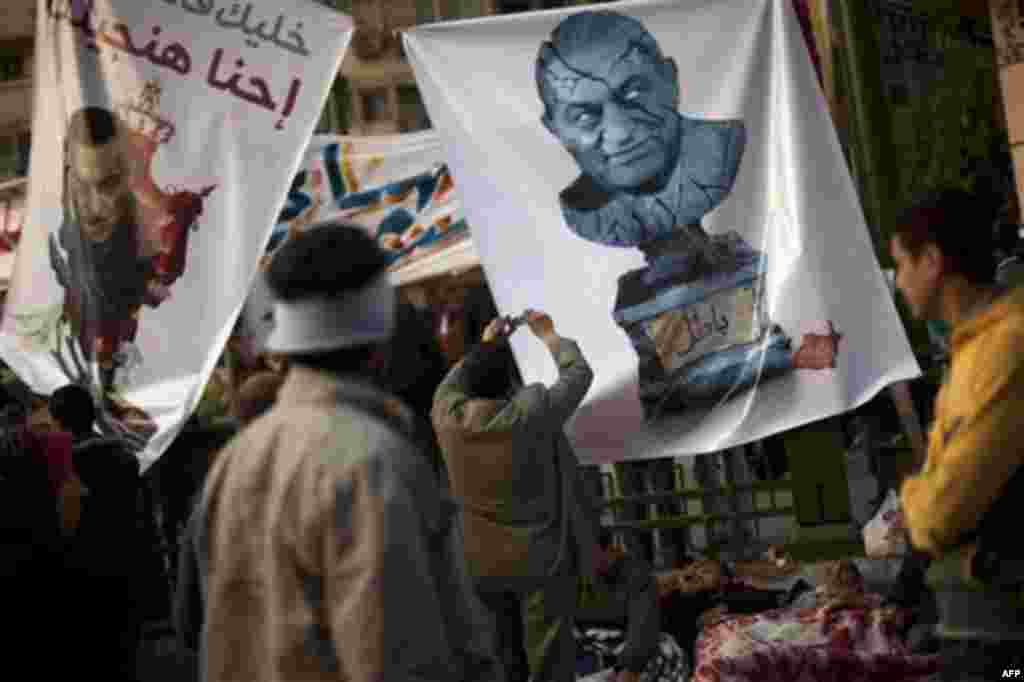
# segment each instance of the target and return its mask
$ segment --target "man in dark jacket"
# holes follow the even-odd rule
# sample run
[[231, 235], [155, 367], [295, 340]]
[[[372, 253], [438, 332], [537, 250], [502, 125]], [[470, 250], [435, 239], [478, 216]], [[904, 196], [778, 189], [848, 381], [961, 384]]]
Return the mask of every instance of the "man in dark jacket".
[[[584, 489], [576, 458], [564, 432], [565, 423], [581, 404], [594, 375], [575, 342], [557, 335], [551, 318], [542, 312], [526, 311], [526, 322], [535, 336], [548, 347], [559, 369], [559, 378], [550, 388], [538, 383], [516, 389], [513, 384], [514, 362], [507, 338], [515, 328], [506, 320], [498, 317], [485, 329], [481, 345], [453, 367], [435, 395], [432, 417], [449, 476], [453, 496], [462, 505], [467, 565], [478, 592], [497, 623], [499, 643], [509, 682], [530, 678], [535, 682], [573, 682], [576, 649], [572, 629], [577, 577], [591, 573], [596, 522], [593, 503]], [[529, 671], [522, 656], [524, 634]]]
[[58, 590], [62, 580], [62, 540], [57, 510], [57, 498], [50, 483], [43, 450], [47, 447], [45, 439], [31, 431], [27, 422], [27, 408], [16, 401], [0, 409], [0, 599], [8, 626], [4, 647], [5, 663], [11, 670], [26, 669], [39, 679], [59, 679], [64, 671], [51, 654], [45, 633], [52, 625], [53, 614], [63, 607]]
[[84, 619], [72, 638], [79, 646], [79, 672], [85, 676], [118, 681], [135, 679], [135, 667], [141, 624], [138, 608], [140, 575], [145, 548], [138, 518], [141, 480], [139, 461], [119, 439], [99, 436], [95, 431], [96, 407], [91, 393], [80, 385], [69, 384], [59, 389], [50, 396], [49, 409], [54, 419], [73, 436], [73, 467], [87, 491], [79, 527], [71, 543], [68, 560], [72, 575], [72, 613]]
[[577, 608], [576, 619], [580, 629], [591, 627], [615, 628], [625, 630], [626, 636], [623, 649], [617, 654], [616, 669], [619, 673], [615, 682], [634, 682], [639, 679], [651, 659], [657, 654], [660, 634], [660, 618], [656, 585], [650, 564], [639, 557], [616, 550], [612, 545], [612, 532], [607, 528], [599, 532], [595, 579], [591, 581], [583, 580], [580, 603]]

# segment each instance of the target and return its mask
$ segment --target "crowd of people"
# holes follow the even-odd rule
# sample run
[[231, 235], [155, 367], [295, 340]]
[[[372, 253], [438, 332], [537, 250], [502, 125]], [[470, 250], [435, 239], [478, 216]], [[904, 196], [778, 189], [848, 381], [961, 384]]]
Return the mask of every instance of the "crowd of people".
[[160, 607], [161, 568], [138, 460], [120, 439], [100, 437], [95, 430], [95, 404], [89, 390], [77, 385], [68, 385], [52, 393], [45, 408], [54, 421], [49, 428], [29, 419], [27, 407], [17, 400], [9, 402], [4, 416], [0, 470], [0, 500], [5, 509], [0, 551], [5, 600], [13, 627], [14, 642], [7, 650], [18, 669], [30, 669], [47, 679], [62, 674], [88, 674], [114, 680], [134, 680], [142, 624]]
[[[453, 680], [563, 682], [609, 667], [616, 682], [686, 680], [707, 603], [666, 601], [659, 592], [652, 547], [621, 540], [600, 523], [601, 492], [592, 468], [580, 467], [564, 428], [587, 394], [593, 375], [583, 350], [544, 312], [529, 309], [519, 319], [497, 316], [472, 334], [480, 340], [450, 369], [419, 311], [397, 301], [383, 253], [361, 228], [326, 222], [283, 244], [263, 275], [274, 297], [275, 327], [265, 346], [274, 361], [246, 374], [232, 394], [232, 427], [216, 436], [186, 429], [162, 460], [152, 486], [124, 441], [97, 435], [95, 395], [73, 383], [54, 392], [43, 406], [10, 397], [2, 417], [0, 452], [0, 569], [9, 611], [20, 624], [11, 653], [44, 678], [94, 673], [99, 679], [136, 680], [135, 660], [144, 621], [162, 615], [172, 619], [182, 646], [195, 652], [200, 680]], [[943, 656], [944, 680], [989, 679], [993, 665], [1024, 667], [1024, 573], [1012, 525], [1020, 510], [1020, 407], [1024, 402], [1024, 289], [1011, 287], [1020, 248], [1008, 238], [997, 250], [975, 230], [977, 199], [949, 190], [915, 205], [899, 222], [891, 243], [898, 288], [915, 318], [944, 322], [949, 366], [938, 398], [926, 463], [899, 486], [913, 556], [906, 563], [901, 588], [931, 595], [937, 608], [937, 646]], [[559, 376], [551, 385], [521, 382], [508, 340], [524, 330], [548, 349]], [[630, 478], [672, 473], [647, 464], [619, 472], [629, 492], [642, 492]], [[673, 564], [683, 564], [693, 549], [685, 534], [675, 534]], [[29, 417], [31, 408], [45, 409], [53, 423], [48, 429]], [[721, 569], [695, 560], [691, 578], [703, 580], [701, 571]], [[158, 549], [169, 545], [176, 560], [172, 568]], [[779, 469], [766, 445], [763, 467]]]

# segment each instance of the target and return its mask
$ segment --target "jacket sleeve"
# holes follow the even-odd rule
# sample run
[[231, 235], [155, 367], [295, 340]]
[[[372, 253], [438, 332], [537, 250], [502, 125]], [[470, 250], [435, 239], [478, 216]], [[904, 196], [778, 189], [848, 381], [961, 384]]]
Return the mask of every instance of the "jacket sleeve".
[[593, 372], [575, 341], [560, 337], [557, 345], [552, 351], [559, 373], [559, 379], [547, 390], [548, 402], [548, 416], [563, 425], [572, 415], [582, 402], [593, 381]]
[[[399, 448], [381, 457], [370, 457], [333, 482], [332, 519], [325, 524], [325, 582], [323, 596], [330, 623], [330, 643], [344, 678], [356, 682], [395, 682], [460, 679], [446, 634], [443, 604], [431, 568], [432, 540], [425, 517], [431, 512], [420, 504], [415, 478], [399, 473], [400, 461], [416, 455]], [[422, 467], [420, 473], [430, 476]]]
[[949, 434], [933, 433], [932, 438], [949, 438], [945, 443], [934, 442], [922, 472], [906, 480], [901, 489], [901, 501], [906, 524], [914, 547], [933, 555], [939, 555], [965, 541], [968, 535], [978, 527], [985, 512], [991, 508], [1014, 473], [1024, 462], [1024, 440], [1020, 435], [1020, 407], [1024, 402], [1024, 362], [1020, 355], [1020, 348], [1024, 347], [1024, 333], [1004, 333], [992, 342], [988, 356], [999, 360], [982, 368], [963, 398], [969, 404], [954, 432]]
[[189, 651], [198, 651], [203, 617], [203, 604], [200, 584], [199, 561], [195, 545], [196, 539], [195, 535], [198, 524], [202, 522], [198, 504], [189, 520], [179, 546], [177, 577], [173, 602], [173, 624], [180, 645]]
[[656, 584], [648, 563], [629, 558], [627, 578], [627, 636], [625, 646], [618, 660], [621, 667], [632, 672], [641, 673], [651, 659], [656, 654], [660, 635], [660, 614], [657, 598]]

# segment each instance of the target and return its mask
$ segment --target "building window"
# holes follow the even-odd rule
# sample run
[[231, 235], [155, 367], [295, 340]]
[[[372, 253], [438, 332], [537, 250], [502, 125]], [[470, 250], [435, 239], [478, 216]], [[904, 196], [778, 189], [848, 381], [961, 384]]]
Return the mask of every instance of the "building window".
[[338, 133], [347, 134], [350, 128], [351, 94], [347, 80], [343, 78], [337, 78], [333, 83], [314, 134]]
[[437, 14], [434, 0], [416, 0], [416, 24], [423, 24], [435, 22], [441, 18]]
[[531, 0], [499, 0], [497, 3], [497, 12], [500, 14], [506, 14], [530, 11], [532, 9], [531, 4]]
[[0, 135], [0, 182], [27, 176], [30, 144], [30, 136], [28, 132], [13, 134]]
[[403, 85], [398, 87], [399, 113], [399, 132], [412, 132], [429, 129], [431, 125], [430, 119], [417, 88], [411, 85]]
[[348, 80], [344, 78], [337, 78], [333, 84], [331, 96], [335, 101], [337, 120], [337, 132], [344, 134], [349, 134], [351, 127], [352, 101], [353, 100], [352, 91]]
[[436, 0], [439, 6], [441, 15], [439, 19], [450, 20], [474, 18], [484, 16], [489, 13], [487, 0]]
[[383, 122], [388, 119], [388, 98], [386, 89], [376, 89], [363, 91], [361, 95], [362, 105], [362, 120], [368, 124], [375, 124]]
[[25, 66], [27, 59], [22, 55], [2, 55], [0, 58], [0, 82], [17, 80], [22, 79], [27, 77]]

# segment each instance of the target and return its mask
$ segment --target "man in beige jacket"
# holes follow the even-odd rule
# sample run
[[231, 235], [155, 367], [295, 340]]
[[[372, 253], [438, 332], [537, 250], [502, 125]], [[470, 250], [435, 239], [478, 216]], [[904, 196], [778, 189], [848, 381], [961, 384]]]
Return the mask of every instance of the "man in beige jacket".
[[467, 565], [480, 595], [496, 623], [499, 647], [509, 682], [570, 682], [574, 681], [575, 644], [572, 631], [578, 575], [593, 573], [596, 521], [594, 503], [585, 492], [576, 459], [563, 429], [583, 399], [594, 375], [575, 342], [557, 335], [550, 317], [537, 311], [526, 311], [526, 322], [535, 336], [548, 347], [559, 369], [559, 378], [550, 388], [538, 383], [516, 389], [509, 377], [516, 371], [507, 338], [515, 329], [507, 319], [495, 319], [485, 330], [482, 343], [452, 369], [436, 393], [432, 418], [445, 460], [454, 497], [462, 504]]
[[245, 428], [216, 459], [191, 523], [186, 544], [195, 560], [182, 560], [183, 591], [193, 567], [194, 592], [177, 600], [177, 620], [183, 635], [198, 645], [200, 674], [204, 682], [317, 681], [386, 682], [500, 681], [501, 671], [490, 652], [485, 618], [466, 574], [455, 505], [445, 500], [415, 439], [410, 411], [368, 381], [370, 357], [394, 330], [395, 294], [388, 281], [387, 262], [375, 244], [361, 229], [331, 223], [311, 229], [283, 246], [265, 274], [275, 296], [275, 327], [266, 345], [275, 352], [286, 354], [291, 368], [272, 408]]

